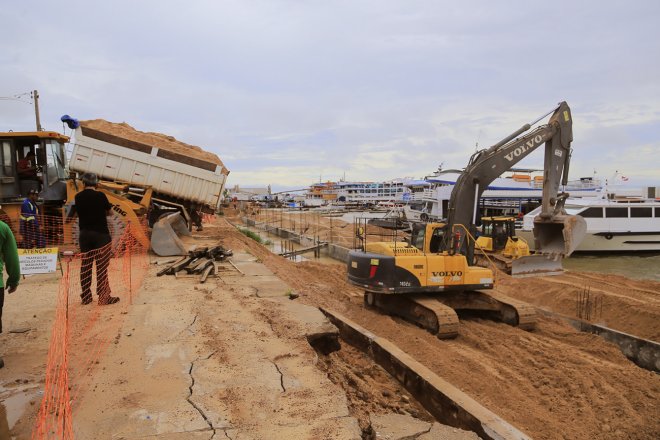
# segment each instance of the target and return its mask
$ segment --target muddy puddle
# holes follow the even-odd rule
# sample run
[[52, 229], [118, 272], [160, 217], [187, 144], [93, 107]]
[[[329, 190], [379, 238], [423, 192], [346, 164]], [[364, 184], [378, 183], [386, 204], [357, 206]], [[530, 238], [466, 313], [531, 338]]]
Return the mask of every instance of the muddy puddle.
[[42, 395], [42, 391], [36, 385], [29, 385], [23, 386], [19, 385], [15, 387], [10, 387], [0, 386], [0, 440], [11, 439], [10, 432], [18, 421], [26, 412], [32, 402], [38, 402]]

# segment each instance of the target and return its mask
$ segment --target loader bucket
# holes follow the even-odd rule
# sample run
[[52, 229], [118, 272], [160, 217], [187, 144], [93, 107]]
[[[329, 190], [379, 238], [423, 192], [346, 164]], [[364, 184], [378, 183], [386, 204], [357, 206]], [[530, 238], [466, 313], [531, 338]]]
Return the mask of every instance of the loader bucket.
[[164, 256], [187, 255], [188, 251], [179, 237], [182, 235], [191, 235], [191, 234], [181, 214], [177, 212], [162, 217], [153, 225], [151, 239], [151, 248], [158, 256]]
[[558, 215], [549, 220], [543, 219], [538, 215], [534, 220], [534, 232], [536, 253], [550, 255], [556, 255], [568, 258], [579, 245], [586, 234], [587, 227], [586, 222], [581, 216], [573, 215]]
[[511, 277], [518, 277], [545, 276], [556, 275], [563, 273], [562, 258], [557, 255], [546, 255], [536, 254], [515, 259], [511, 263]]

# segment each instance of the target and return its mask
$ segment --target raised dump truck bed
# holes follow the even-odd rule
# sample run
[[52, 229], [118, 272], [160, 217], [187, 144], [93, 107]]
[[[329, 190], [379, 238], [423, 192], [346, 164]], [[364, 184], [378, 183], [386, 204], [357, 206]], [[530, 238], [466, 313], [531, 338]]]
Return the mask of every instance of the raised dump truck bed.
[[[69, 169], [79, 173], [94, 172], [103, 180], [121, 182], [140, 187], [152, 187], [155, 197], [165, 198], [171, 201], [180, 203], [187, 207], [191, 204], [206, 212], [215, 212], [220, 204], [228, 171], [214, 154], [205, 152], [195, 147], [188, 146], [172, 148], [173, 138], [159, 137], [132, 130], [136, 135], [119, 136], [111, 129], [101, 130], [87, 126], [84, 121], [75, 131], [72, 137], [73, 150], [69, 164]], [[115, 126], [126, 128], [123, 124], [105, 124], [110, 127]], [[140, 134], [146, 141], [140, 139]]]

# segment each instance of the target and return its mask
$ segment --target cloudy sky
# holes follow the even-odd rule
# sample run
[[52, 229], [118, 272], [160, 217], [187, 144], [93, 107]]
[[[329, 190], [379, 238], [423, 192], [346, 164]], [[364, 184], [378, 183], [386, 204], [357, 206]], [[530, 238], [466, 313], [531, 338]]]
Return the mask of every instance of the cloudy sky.
[[[34, 89], [39, 90], [42, 126], [62, 132], [61, 115], [128, 123], [139, 130], [164, 133], [218, 154], [231, 172], [227, 185], [272, 186], [276, 189], [302, 188], [321, 180], [381, 180], [429, 175], [441, 164], [446, 168], [463, 167], [474, 150], [491, 145], [566, 100], [573, 111], [574, 135], [571, 179], [594, 174], [607, 178], [617, 170], [638, 181], [660, 181], [660, 4], [657, 0], [539, 1], [307, 0], [194, 0], [35, 1], [0, 0], [3, 35], [0, 41], [0, 97], [13, 97]], [[0, 131], [34, 129], [34, 115], [28, 95], [15, 100], [0, 99]], [[542, 166], [541, 150], [519, 165], [534, 167]]]

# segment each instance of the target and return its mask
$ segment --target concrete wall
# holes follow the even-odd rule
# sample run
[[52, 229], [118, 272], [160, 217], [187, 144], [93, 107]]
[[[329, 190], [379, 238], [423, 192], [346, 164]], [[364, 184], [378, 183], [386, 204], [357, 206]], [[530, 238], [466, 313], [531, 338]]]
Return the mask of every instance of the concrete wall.
[[389, 341], [373, 334], [352, 321], [335, 312], [322, 309], [331, 322], [338, 328], [341, 338], [367, 355], [396, 379], [441, 423], [477, 433], [481, 439], [498, 440], [529, 440], [528, 436], [506, 421], [477, 402], [472, 398], [438, 376], [427, 368], [416, 361]]

